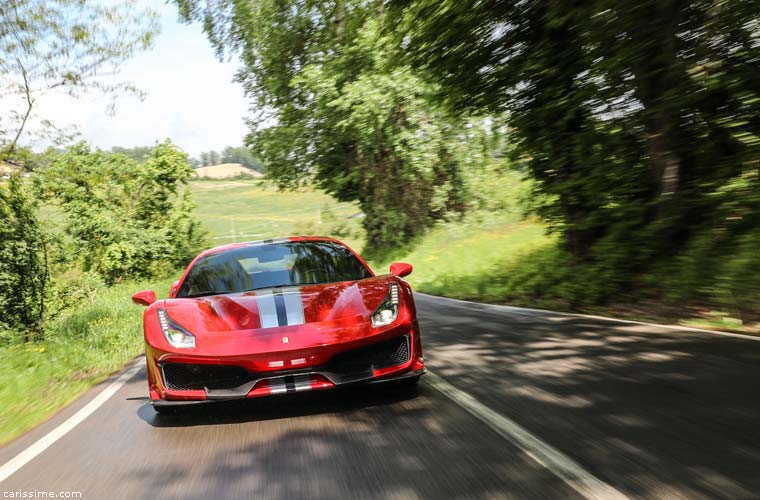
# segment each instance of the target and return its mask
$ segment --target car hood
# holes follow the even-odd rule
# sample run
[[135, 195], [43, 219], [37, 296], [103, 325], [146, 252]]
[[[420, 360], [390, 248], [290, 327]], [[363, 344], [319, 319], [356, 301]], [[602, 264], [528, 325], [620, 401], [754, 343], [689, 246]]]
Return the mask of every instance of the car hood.
[[390, 283], [394, 279], [389, 275], [354, 281], [292, 287], [262, 289], [248, 292], [193, 298], [166, 299], [162, 305], [171, 319], [194, 334], [258, 330], [311, 323], [338, 324], [353, 323], [368, 319], [387, 295]]

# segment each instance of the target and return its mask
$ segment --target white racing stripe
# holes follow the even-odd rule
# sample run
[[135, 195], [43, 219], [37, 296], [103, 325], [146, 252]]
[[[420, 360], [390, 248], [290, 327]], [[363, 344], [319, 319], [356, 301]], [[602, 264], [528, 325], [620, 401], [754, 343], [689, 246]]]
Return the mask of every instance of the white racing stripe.
[[295, 376], [295, 390], [298, 392], [304, 391], [311, 390], [311, 376], [307, 374], [308, 375], [303, 375]]
[[40, 454], [83, 421], [100, 407], [143, 367], [144, 358], [140, 358], [120, 376], [83, 407], [57, 427], [0, 467], [0, 482], [2, 482]]
[[271, 290], [270, 290], [257, 293], [256, 298], [256, 302], [258, 307], [261, 325], [261, 328], [270, 328], [279, 326], [274, 296]]
[[512, 420], [486, 406], [469, 394], [455, 387], [440, 377], [429, 371], [425, 378], [434, 388], [455, 402], [468, 412], [483, 422], [500, 435], [522, 450], [537, 462], [545, 467], [584, 497], [590, 499], [618, 500], [627, 499], [628, 497], [610, 485], [602, 481], [584, 469], [576, 462], [558, 450], [531, 433]]
[[299, 325], [304, 324], [304, 315], [302, 297], [300, 291], [293, 292], [287, 292], [283, 293], [283, 298], [285, 303], [287, 322], [288, 325]]
[[269, 379], [270, 389], [270, 394], [282, 394], [287, 392], [287, 388], [284, 377], [280, 377], [282, 378]]

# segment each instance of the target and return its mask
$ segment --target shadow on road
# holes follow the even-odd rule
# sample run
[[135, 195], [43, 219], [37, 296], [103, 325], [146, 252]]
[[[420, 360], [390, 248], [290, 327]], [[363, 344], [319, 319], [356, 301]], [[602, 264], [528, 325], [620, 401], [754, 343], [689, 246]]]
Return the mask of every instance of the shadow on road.
[[397, 384], [385, 384], [381, 385], [358, 387], [280, 396], [218, 402], [178, 407], [175, 412], [158, 414], [150, 404], [141, 405], [136, 413], [142, 420], [154, 427], [186, 427], [202, 425], [227, 424], [291, 418], [326, 413], [338, 413], [402, 402], [417, 397], [421, 389]]
[[158, 455], [169, 457], [159, 464], [138, 464], [115, 479], [127, 490], [142, 488], [154, 499], [186, 498], [325, 499], [347, 498], [368, 499], [417, 498], [552, 498], [573, 499], [578, 496], [557, 477], [482, 425], [462, 409], [426, 384], [424, 378], [418, 391], [403, 391], [385, 386], [329, 391], [296, 397], [251, 400], [222, 405], [209, 405], [175, 417], [157, 417], [151, 408], [143, 404], [138, 414], [152, 425], [151, 446]]
[[418, 304], [428, 367], [498, 412], [507, 415], [608, 482], [636, 496], [662, 498], [756, 498], [760, 488], [760, 432], [760, 342], [640, 324], [616, 322], [540, 311], [514, 310], [419, 297]]

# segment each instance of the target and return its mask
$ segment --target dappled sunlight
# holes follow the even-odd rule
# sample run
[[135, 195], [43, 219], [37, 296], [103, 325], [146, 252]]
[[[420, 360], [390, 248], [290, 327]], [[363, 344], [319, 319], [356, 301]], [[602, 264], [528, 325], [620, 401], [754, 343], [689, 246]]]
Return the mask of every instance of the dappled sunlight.
[[[505, 414], [585, 465], [592, 464], [599, 476], [614, 475], [632, 494], [650, 498], [747, 497], [746, 484], [757, 484], [756, 466], [758, 457], [737, 446], [727, 445], [757, 438], [756, 414], [760, 414], [758, 379], [755, 342], [747, 348], [744, 340], [646, 325], [610, 322], [601, 318], [559, 315], [555, 313], [486, 306], [417, 296], [427, 367], [493, 409]], [[453, 324], [467, 324], [465, 336], [459, 333], [463, 327], [443, 330]], [[729, 478], [722, 472], [728, 463], [733, 467]]]
[[660, 362], [673, 360], [677, 355], [689, 356], [685, 353], [679, 353], [657, 352], [643, 352], [636, 355], [637, 358], [645, 361], [654, 362]]
[[576, 395], [568, 396], [563, 396], [551, 393], [543, 389], [532, 387], [519, 387], [507, 390], [507, 392], [515, 395], [532, 399], [540, 402], [562, 406], [578, 408], [587, 407], [591, 406], [593, 403], [591, 399], [586, 397]]
[[629, 427], [646, 427], [651, 425], [651, 423], [637, 415], [621, 414], [611, 414], [606, 416], [606, 419], [611, 423], [617, 425]]

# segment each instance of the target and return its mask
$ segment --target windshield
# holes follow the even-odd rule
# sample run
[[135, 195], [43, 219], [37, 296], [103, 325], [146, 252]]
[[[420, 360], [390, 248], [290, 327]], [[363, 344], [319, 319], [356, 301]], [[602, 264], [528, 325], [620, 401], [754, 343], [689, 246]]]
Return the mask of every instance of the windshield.
[[189, 271], [177, 295], [178, 298], [241, 292], [264, 288], [316, 284], [364, 279], [371, 276], [369, 270], [345, 246], [331, 242], [288, 242], [246, 246], [205, 256], [198, 260]]

